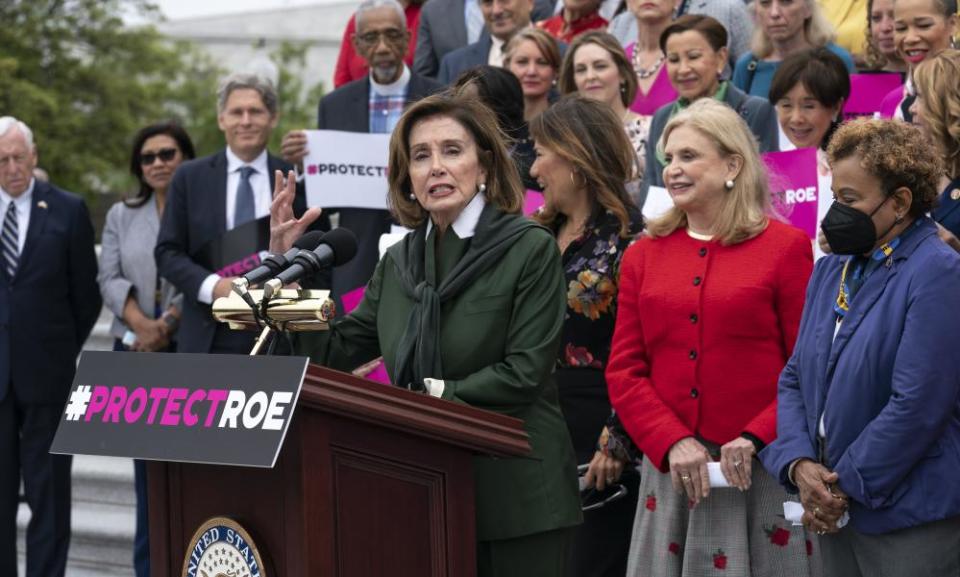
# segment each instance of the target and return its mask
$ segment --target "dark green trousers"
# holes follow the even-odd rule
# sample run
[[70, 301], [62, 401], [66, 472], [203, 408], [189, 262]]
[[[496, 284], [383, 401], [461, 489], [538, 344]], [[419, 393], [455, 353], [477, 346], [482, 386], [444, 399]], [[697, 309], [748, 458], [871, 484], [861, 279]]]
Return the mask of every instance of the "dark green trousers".
[[512, 539], [479, 542], [477, 547], [478, 577], [564, 577], [570, 554], [570, 549], [575, 531], [575, 526], [525, 536]]

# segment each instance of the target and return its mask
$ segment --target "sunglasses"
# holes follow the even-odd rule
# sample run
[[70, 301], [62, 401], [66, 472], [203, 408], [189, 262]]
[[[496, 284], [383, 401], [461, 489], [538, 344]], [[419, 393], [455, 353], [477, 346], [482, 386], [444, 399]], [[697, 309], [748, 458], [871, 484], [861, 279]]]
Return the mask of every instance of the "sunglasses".
[[142, 166], [149, 166], [153, 164], [158, 157], [163, 162], [170, 162], [176, 157], [177, 149], [171, 148], [162, 149], [155, 153], [145, 153], [141, 155], [140, 162]]

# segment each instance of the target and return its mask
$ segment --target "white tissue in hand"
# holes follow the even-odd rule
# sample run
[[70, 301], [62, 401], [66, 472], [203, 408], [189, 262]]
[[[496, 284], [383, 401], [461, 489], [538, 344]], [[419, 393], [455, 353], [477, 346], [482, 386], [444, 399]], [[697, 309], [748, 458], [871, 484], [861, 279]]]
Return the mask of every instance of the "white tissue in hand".
[[[802, 526], [802, 518], [804, 511], [803, 506], [798, 502], [788, 501], [783, 503], [784, 518], [795, 526]], [[843, 528], [849, 521], [849, 516], [848, 512], [844, 512], [837, 523], [837, 528]]]
[[731, 487], [731, 485], [724, 475], [719, 462], [708, 462], [707, 466], [710, 488], [722, 488]]

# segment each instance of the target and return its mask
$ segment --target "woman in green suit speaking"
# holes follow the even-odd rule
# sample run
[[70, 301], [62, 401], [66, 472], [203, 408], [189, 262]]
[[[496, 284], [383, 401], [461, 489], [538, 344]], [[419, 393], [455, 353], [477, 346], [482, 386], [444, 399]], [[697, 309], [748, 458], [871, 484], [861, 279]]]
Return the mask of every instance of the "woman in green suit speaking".
[[[574, 455], [551, 374], [558, 354], [567, 295], [556, 241], [547, 229], [521, 216], [523, 197], [520, 179], [503, 143], [494, 114], [477, 101], [442, 94], [419, 101], [405, 112], [390, 140], [388, 204], [397, 220], [414, 231], [389, 249], [380, 262], [357, 309], [332, 323], [330, 330], [301, 339], [299, 347], [320, 365], [349, 370], [381, 355], [393, 384], [523, 419], [533, 452], [528, 458], [475, 458], [478, 575], [482, 576], [562, 577], [574, 528], [581, 520]], [[273, 251], [284, 251], [318, 214], [314, 209], [297, 221], [292, 214], [293, 183], [278, 188], [272, 211]]]

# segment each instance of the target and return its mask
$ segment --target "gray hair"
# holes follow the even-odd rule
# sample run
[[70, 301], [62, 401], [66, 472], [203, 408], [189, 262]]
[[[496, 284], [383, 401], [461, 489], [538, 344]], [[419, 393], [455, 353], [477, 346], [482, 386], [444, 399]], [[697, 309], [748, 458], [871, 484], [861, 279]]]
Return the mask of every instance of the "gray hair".
[[217, 91], [218, 101], [218, 113], [223, 113], [227, 100], [232, 92], [239, 89], [251, 89], [256, 91], [260, 96], [265, 107], [272, 116], [276, 116], [278, 108], [278, 96], [274, 85], [267, 79], [255, 74], [247, 73], [234, 73], [223, 79], [220, 84]]
[[25, 123], [11, 116], [0, 117], [0, 137], [5, 135], [12, 129], [16, 127], [24, 137], [28, 148], [32, 150], [35, 148], [32, 131]]
[[403, 6], [396, 0], [364, 0], [359, 6], [355, 13], [355, 28], [358, 32], [361, 27], [361, 17], [363, 13], [372, 10], [383, 7], [390, 7], [396, 12], [402, 22], [406, 23], [406, 15]]

